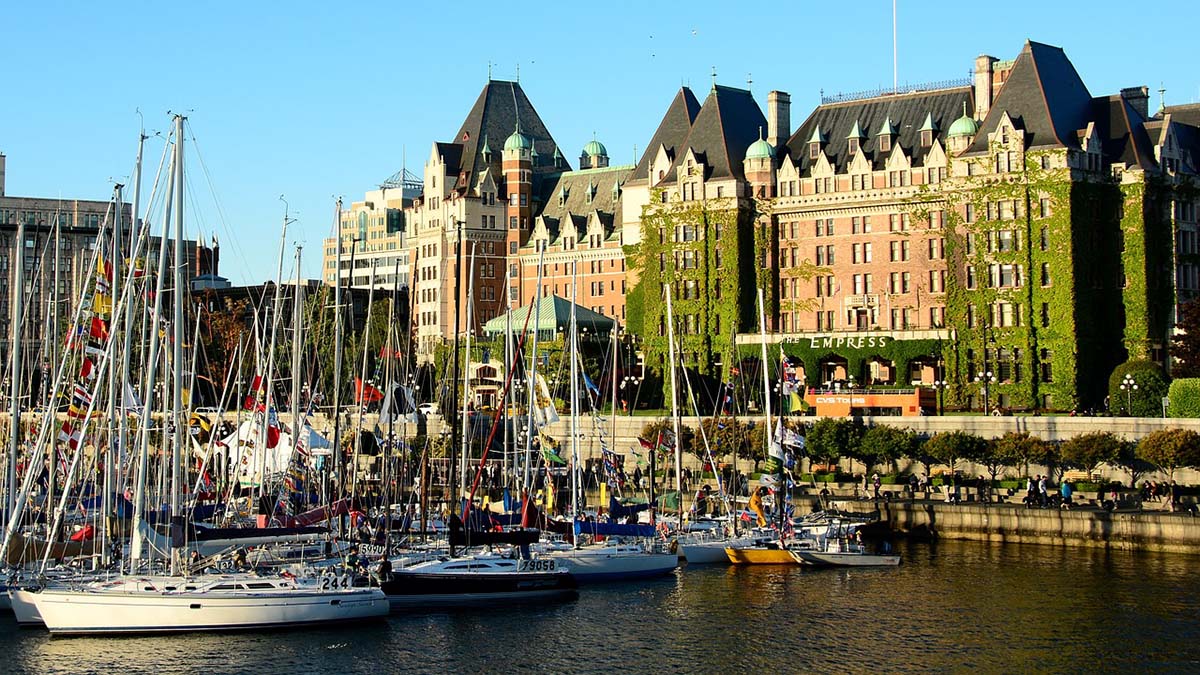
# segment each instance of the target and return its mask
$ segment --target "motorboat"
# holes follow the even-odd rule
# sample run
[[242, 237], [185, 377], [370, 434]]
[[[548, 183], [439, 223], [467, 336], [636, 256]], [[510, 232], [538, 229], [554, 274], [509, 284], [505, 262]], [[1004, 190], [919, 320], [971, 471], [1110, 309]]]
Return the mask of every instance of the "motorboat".
[[544, 602], [576, 599], [578, 584], [568, 567], [551, 558], [526, 559], [485, 553], [480, 555], [442, 556], [430, 559], [397, 558], [392, 572], [380, 575], [379, 585], [386, 595], [393, 610], [406, 608], [479, 606], [523, 602]]

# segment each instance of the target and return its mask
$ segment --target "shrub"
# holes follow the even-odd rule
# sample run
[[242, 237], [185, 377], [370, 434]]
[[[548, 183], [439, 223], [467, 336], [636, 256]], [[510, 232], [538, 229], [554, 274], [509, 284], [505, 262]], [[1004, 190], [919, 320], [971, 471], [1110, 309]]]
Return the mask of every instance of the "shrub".
[[1168, 413], [1171, 417], [1178, 417], [1195, 418], [1200, 417], [1200, 378], [1183, 378], [1172, 381], [1168, 395], [1169, 400]]
[[991, 442], [993, 457], [983, 463], [992, 471], [992, 461], [1002, 466], [1009, 465], [1019, 469], [1028, 475], [1028, 467], [1029, 463], [1044, 464], [1053, 463], [1053, 453], [1052, 446], [1039, 438], [1026, 432], [1009, 432]]
[[[1158, 417], [1162, 416], [1161, 399], [1168, 394], [1168, 380], [1161, 366], [1155, 362], [1144, 360], [1133, 360], [1124, 363], [1116, 367], [1110, 376], [1109, 385], [1109, 409], [1113, 411], [1121, 411], [1126, 415], [1141, 417]], [[1132, 377], [1138, 389], [1129, 392], [1120, 388], [1126, 375]]]

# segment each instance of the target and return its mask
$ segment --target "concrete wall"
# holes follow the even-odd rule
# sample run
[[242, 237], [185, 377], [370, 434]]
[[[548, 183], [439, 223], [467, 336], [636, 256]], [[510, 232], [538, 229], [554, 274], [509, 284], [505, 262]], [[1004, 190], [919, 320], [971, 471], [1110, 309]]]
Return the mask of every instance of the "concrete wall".
[[[1200, 521], [1186, 514], [1137, 511], [1111, 513], [1096, 510], [1029, 509], [1004, 505], [961, 504], [955, 505], [936, 502], [901, 502], [883, 503], [879, 506], [882, 516], [897, 533], [918, 536], [925, 535], [948, 539], [1093, 547], [1129, 550], [1163, 551], [1200, 553]], [[852, 511], [873, 511], [877, 504], [869, 502], [846, 502], [842, 506]]]

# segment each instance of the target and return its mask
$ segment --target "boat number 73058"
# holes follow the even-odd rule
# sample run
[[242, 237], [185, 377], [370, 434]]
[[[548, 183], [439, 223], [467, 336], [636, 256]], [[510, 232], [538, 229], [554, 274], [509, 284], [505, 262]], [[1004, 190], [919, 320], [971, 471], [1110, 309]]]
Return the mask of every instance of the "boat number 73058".
[[523, 572], [547, 572], [556, 570], [556, 561], [552, 559], [521, 559], [518, 564], [518, 571]]

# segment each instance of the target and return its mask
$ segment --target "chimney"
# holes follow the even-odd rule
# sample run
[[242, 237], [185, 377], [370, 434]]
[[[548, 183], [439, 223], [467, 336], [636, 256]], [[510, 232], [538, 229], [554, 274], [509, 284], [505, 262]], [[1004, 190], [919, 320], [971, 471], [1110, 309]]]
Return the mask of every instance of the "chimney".
[[4, 154], [0, 152], [0, 197], [5, 196], [5, 178], [6, 158]]
[[[1149, 91], [1147, 86], [1123, 88], [1120, 92], [1122, 98], [1144, 118], [1148, 120], [1150, 117], [1148, 111]], [[3, 173], [2, 156], [0, 156], [0, 195], [2, 195], [3, 183], [2, 185]]]
[[998, 59], [987, 55], [980, 55], [975, 59], [974, 81], [975, 117], [980, 120], [984, 119], [990, 109], [993, 98], [994, 65]]
[[766, 141], [777, 150], [791, 135], [790, 122], [790, 94], [780, 91], [770, 91], [768, 95], [768, 112], [767, 116], [768, 128]]

